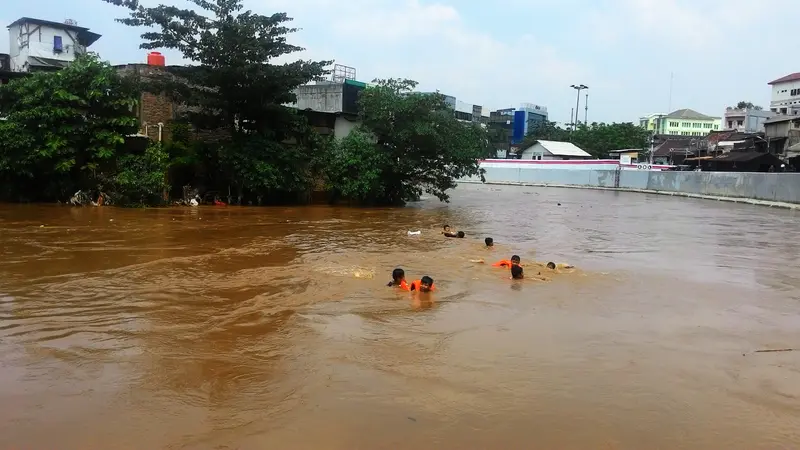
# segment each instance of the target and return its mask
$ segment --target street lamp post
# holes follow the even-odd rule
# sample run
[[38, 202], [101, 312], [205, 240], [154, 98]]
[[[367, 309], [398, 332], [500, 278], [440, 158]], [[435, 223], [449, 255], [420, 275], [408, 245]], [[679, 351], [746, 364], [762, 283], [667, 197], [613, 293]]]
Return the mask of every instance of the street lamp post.
[[582, 84], [576, 85], [575, 86], [574, 84], [570, 86], [577, 91], [577, 95], [575, 113], [575, 118], [574, 123], [576, 124], [576, 128], [579, 121], [579, 108], [580, 96], [581, 90], [588, 89], [588, 86]]

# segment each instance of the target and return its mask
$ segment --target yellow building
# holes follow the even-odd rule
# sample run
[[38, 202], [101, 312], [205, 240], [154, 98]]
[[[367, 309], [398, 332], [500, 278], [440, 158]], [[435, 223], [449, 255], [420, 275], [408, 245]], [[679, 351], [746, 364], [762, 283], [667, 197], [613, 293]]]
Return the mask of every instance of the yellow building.
[[714, 117], [705, 115], [691, 109], [680, 109], [665, 115], [659, 114], [651, 114], [640, 119], [640, 126], [659, 135], [688, 136], [706, 136], [709, 132], [720, 130], [722, 122], [721, 117]]
[[640, 118], [640, 126], [645, 129], [649, 131], [655, 131], [658, 125], [660, 117], [661, 118], [667, 115], [666, 114], [660, 113], [656, 113], [652, 114], [649, 114]]

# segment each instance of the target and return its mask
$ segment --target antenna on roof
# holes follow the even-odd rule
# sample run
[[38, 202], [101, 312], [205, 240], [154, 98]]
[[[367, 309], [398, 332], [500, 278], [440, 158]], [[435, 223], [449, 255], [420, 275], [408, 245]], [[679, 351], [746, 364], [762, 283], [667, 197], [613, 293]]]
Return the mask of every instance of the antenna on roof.
[[77, 26], [78, 24], [79, 23], [75, 20], [71, 19], [65, 19], [64, 22], [65, 25], [72, 26]]

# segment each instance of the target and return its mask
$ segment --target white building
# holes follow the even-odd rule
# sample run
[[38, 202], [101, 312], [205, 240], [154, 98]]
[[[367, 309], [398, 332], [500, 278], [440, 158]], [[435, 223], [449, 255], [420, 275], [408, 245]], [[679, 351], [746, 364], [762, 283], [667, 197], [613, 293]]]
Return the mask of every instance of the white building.
[[77, 26], [74, 22], [68, 20], [64, 23], [54, 22], [32, 18], [24, 17], [17, 20], [9, 25], [9, 42], [10, 70], [16, 72], [25, 72], [46, 69], [56, 69], [65, 67], [79, 55], [86, 53], [88, 47], [98, 40], [101, 36], [92, 32], [87, 28]]
[[591, 155], [573, 144], [568, 142], [538, 140], [531, 146], [522, 151], [520, 159], [535, 160], [579, 160], [592, 159]]
[[772, 88], [771, 100], [770, 105], [770, 110], [775, 113], [783, 115], [795, 115], [800, 113], [800, 71], [780, 78], [768, 83]]
[[755, 133], [764, 131], [764, 122], [769, 119], [775, 116], [776, 112], [762, 110], [750, 109], [739, 109], [728, 107], [723, 115], [722, 128], [726, 130], [735, 130], [740, 132]]
[[479, 123], [483, 115], [482, 110], [482, 106], [464, 102], [460, 100], [456, 100], [454, 109], [456, 118], [459, 120], [467, 122], [474, 122]]

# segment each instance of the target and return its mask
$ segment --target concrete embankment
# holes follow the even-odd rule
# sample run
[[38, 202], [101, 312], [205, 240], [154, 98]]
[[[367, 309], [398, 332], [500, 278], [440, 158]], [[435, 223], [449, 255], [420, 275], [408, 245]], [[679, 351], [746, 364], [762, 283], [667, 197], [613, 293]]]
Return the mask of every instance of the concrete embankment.
[[[686, 172], [610, 169], [551, 169], [520, 166], [498, 167], [494, 164], [485, 166], [487, 183], [491, 184], [560, 187], [601, 189], [680, 196], [794, 209], [800, 209], [800, 173], [750, 173], [728, 172]], [[462, 182], [480, 182], [477, 178], [463, 179]]]

